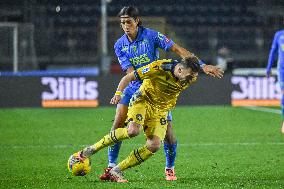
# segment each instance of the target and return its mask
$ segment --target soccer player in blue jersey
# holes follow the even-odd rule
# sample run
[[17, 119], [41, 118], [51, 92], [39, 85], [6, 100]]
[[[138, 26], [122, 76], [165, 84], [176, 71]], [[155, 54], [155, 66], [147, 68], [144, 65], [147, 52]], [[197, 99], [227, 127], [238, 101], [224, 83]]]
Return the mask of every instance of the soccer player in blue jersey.
[[271, 73], [271, 69], [276, 57], [278, 57], [278, 66], [277, 64], [278, 72], [278, 79], [282, 93], [281, 108], [282, 106], [282, 116], [283, 120], [282, 123], [282, 127], [281, 131], [284, 135], [284, 30], [281, 30], [275, 33], [272, 45], [270, 52], [267, 66], [266, 71], [267, 77], [269, 77]]
[[[122, 8], [118, 15], [120, 19], [120, 25], [125, 34], [115, 43], [114, 48], [117, 57], [123, 71], [129, 73], [158, 59], [159, 55], [158, 48], [159, 48], [165, 51], [172, 51], [182, 58], [193, 57], [194, 55], [171, 40], [161, 33], [151, 29], [142, 27], [138, 9], [135, 7], [130, 6]], [[176, 155], [177, 142], [172, 129], [172, 116], [170, 111], [167, 118], [168, 119], [167, 132], [164, 141], [164, 150], [166, 157], [166, 166], [165, 168], [166, 180], [176, 180], [177, 178], [174, 171], [174, 166]], [[112, 130], [119, 128], [124, 127], [124, 123], [127, 117], [128, 105], [131, 98], [134, 93], [141, 86], [141, 81], [132, 81], [123, 92], [123, 97], [117, 107], [115, 118], [113, 125]], [[109, 164], [105, 171], [100, 177], [101, 180], [109, 180], [109, 170], [117, 164], [117, 159], [121, 143], [119, 142], [109, 148], [108, 153]], [[199, 61], [200, 65], [205, 73], [215, 77], [218, 68], [211, 65], [205, 65], [200, 59]]]

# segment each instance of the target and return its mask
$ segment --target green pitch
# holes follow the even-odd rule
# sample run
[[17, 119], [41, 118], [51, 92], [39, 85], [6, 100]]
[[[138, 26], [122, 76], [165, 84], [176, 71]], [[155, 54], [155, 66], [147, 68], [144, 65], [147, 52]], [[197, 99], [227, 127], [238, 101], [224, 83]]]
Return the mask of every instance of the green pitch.
[[[67, 170], [67, 159], [73, 153], [81, 149], [88, 144], [92, 144], [109, 131], [115, 111], [114, 108], [80, 109], [0, 109], [0, 188], [135, 188], [274, 188], [284, 188], [284, 135], [280, 134], [281, 114], [264, 112], [241, 108], [223, 107], [178, 107], [173, 111], [174, 123], [174, 130], [178, 139], [178, 151], [175, 168], [179, 181], [171, 182], [164, 180], [164, 170], [165, 160], [162, 148], [158, 153], [143, 164], [126, 171], [124, 176], [131, 182], [123, 183], [100, 182], [98, 176], [106, 165], [107, 155], [107, 149], [100, 152], [92, 157], [92, 172], [84, 177], [72, 177]], [[139, 137], [124, 142], [121, 150], [120, 159], [126, 157], [131, 150], [144, 144], [144, 137], [142, 133]]]

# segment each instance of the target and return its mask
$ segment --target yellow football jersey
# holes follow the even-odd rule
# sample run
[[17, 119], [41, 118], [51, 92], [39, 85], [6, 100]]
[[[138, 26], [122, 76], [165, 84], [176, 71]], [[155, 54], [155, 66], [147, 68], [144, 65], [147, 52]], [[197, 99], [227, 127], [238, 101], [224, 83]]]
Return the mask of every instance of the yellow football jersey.
[[159, 60], [152, 62], [152, 63], [138, 69], [134, 73], [136, 78], [143, 81], [143, 82], [139, 89], [141, 95], [139, 98], [145, 99], [149, 103], [153, 106], [163, 111], [168, 111], [174, 107], [176, 103], [177, 98], [182, 91], [189, 87], [192, 83], [196, 81], [197, 78], [193, 78], [193, 80], [189, 83], [182, 83], [174, 76], [173, 72], [174, 68], [177, 63], [171, 59], [162, 59], [164, 60]]

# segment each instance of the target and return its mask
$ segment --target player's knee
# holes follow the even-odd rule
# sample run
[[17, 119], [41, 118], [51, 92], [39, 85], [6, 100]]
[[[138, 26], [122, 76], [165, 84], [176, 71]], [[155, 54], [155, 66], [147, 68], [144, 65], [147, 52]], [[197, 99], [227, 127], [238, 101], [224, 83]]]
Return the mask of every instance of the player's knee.
[[128, 133], [129, 137], [134, 137], [138, 135], [139, 135], [140, 129], [140, 128], [139, 124], [137, 124], [133, 122], [129, 124], [128, 129]]
[[161, 144], [161, 142], [158, 138], [158, 140], [147, 140], [147, 148], [153, 153], [157, 152], [160, 148]]

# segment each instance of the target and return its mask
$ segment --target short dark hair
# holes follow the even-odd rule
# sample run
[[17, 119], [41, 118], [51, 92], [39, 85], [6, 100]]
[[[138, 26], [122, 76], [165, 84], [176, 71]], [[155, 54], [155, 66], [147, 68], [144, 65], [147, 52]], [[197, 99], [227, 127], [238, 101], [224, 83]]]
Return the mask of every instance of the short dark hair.
[[199, 59], [195, 56], [190, 56], [192, 57], [187, 57], [182, 59], [180, 63], [181, 63], [184, 68], [191, 68], [193, 72], [199, 72], [201, 68], [200, 69]]
[[[120, 10], [120, 11], [117, 16], [120, 17], [124, 15], [128, 15], [130, 17], [134, 18], [136, 20], [140, 15], [139, 16], [139, 11], [137, 7], [133, 6], [126, 6], [124, 7]], [[142, 25], [142, 22], [139, 18], [139, 22], [138, 25]]]

